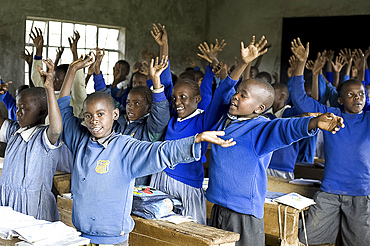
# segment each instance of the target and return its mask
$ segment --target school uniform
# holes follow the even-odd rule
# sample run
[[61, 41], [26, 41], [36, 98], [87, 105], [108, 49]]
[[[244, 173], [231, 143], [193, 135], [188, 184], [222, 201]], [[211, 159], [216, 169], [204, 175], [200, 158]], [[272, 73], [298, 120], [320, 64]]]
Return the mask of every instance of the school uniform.
[[58, 210], [55, 198], [52, 192], [51, 193], [54, 174], [59, 161], [62, 161], [65, 156], [61, 155], [61, 148], [62, 142], [59, 141], [53, 145], [48, 139], [46, 133], [48, 126], [42, 125], [38, 125], [30, 128], [28, 127], [21, 128], [18, 123], [10, 120], [5, 120], [0, 130], [0, 141], [7, 143], [5, 153], [4, 164], [0, 181], [0, 206], [10, 206], [16, 211], [33, 216], [37, 219], [41, 219], [51, 221], [56, 221], [60, 219]]
[[[190, 216], [201, 224], [206, 224], [206, 201], [202, 187], [204, 176], [202, 160], [192, 163], [182, 163], [177, 165], [175, 169], [166, 168], [162, 173], [152, 175], [151, 185], [160, 190], [174, 196], [182, 202], [184, 209], [182, 214], [186, 216]], [[194, 135], [210, 129], [214, 126], [221, 117], [224, 110], [228, 108], [230, 100], [233, 94], [229, 93], [237, 81], [232, 79], [228, 76], [216, 90], [213, 99], [208, 107], [205, 111], [198, 109], [192, 114], [185, 118], [180, 119], [175, 116], [170, 119], [166, 133], [165, 140], [174, 140]], [[208, 143], [202, 143], [202, 157], [206, 152]]]
[[[221, 130], [225, 131], [225, 135], [220, 138], [227, 139], [233, 138], [236, 143], [235, 146], [224, 148], [213, 145], [211, 151], [209, 167], [209, 184], [206, 194], [206, 198], [211, 202], [217, 205], [215, 208], [216, 212], [212, 212], [211, 219], [212, 225], [219, 228], [240, 233], [241, 237], [236, 245], [264, 245], [265, 239], [263, 219], [265, 198], [267, 190], [267, 176], [266, 171], [273, 151], [287, 146], [305, 137], [312, 136], [317, 131], [308, 131], [308, 124], [311, 119], [307, 117], [287, 119], [275, 119], [271, 121], [266, 116], [261, 116], [251, 119], [240, 119], [233, 116], [225, 115], [216, 125], [215, 130]], [[255, 228], [251, 230], [244, 225], [245, 220]], [[229, 214], [236, 214], [239, 216], [229, 216]], [[228, 209], [220, 209], [220, 207]], [[231, 221], [227, 220], [231, 217]]]
[[[95, 140], [85, 126], [81, 126], [80, 121], [73, 116], [72, 109], [69, 105], [70, 95], [58, 100], [63, 120], [63, 128], [69, 131], [62, 131], [62, 138], [74, 155], [74, 163], [71, 182], [71, 191], [73, 199], [72, 221], [77, 230], [82, 232], [82, 236], [91, 239], [91, 243], [100, 244], [117, 244], [127, 241], [130, 233], [134, 226], [134, 222], [130, 215], [133, 196], [134, 178], [158, 172], [168, 166], [172, 167], [178, 163], [193, 162], [200, 159], [201, 145], [194, 143], [194, 136], [182, 140], [151, 143], [137, 140], [129, 136], [113, 132], [103, 139]], [[147, 165], [148, 160], [152, 160], [151, 165]]]
[[[292, 99], [297, 107], [304, 111], [311, 112], [330, 112], [342, 117], [346, 126], [334, 135], [329, 132], [323, 131], [325, 143], [324, 147], [325, 155], [325, 165], [324, 174], [321, 186], [321, 192], [317, 193], [314, 199], [317, 204], [310, 207], [307, 215], [306, 224], [309, 244], [334, 243], [340, 229], [345, 245], [370, 245], [370, 232], [369, 228], [370, 220], [370, 158], [368, 148], [370, 144], [370, 127], [370, 112], [361, 112], [358, 114], [350, 114], [342, 111], [338, 108], [327, 107], [308, 97], [303, 92], [303, 85], [304, 81], [303, 76], [295, 76], [292, 88]], [[300, 241], [304, 241], [303, 231], [300, 231]]]

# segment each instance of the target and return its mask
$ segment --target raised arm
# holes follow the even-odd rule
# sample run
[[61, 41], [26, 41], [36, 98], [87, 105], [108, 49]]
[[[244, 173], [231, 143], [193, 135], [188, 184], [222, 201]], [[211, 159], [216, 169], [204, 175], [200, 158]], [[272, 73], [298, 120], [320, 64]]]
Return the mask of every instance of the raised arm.
[[54, 68], [54, 64], [50, 58], [45, 59], [47, 60], [43, 60], [47, 67], [47, 72], [42, 70], [42, 69], [39, 65], [37, 69], [43, 81], [47, 96], [48, 108], [49, 122], [49, 126], [46, 132], [49, 140], [51, 144], [55, 144], [59, 138], [63, 128], [62, 119], [57, 100], [55, 96], [54, 89], [53, 76]]
[[352, 49], [347, 49], [346, 47], [343, 51], [341, 48], [339, 56], [340, 55], [344, 59], [346, 64], [347, 64], [343, 79], [343, 81], [350, 79], [350, 76], [351, 68], [353, 60], [353, 56], [351, 50]]
[[326, 65], [326, 76], [329, 82], [333, 83], [333, 79], [334, 80], [336, 75], [333, 76], [333, 71], [332, 62], [334, 58], [334, 51], [332, 50], [325, 51]]
[[38, 73], [37, 66], [42, 65], [42, 60], [41, 62], [43, 50], [43, 37], [41, 29], [35, 27], [33, 31], [32, 29], [29, 35], [33, 42], [36, 49], [36, 52], [33, 61], [33, 63], [31, 71], [31, 76], [34, 86], [39, 87], [43, 87], [43, 84], [41, 80], [40, 74]]
[[58, 66], [58, 64], [64, 51], [64, 47], [62, 46], [61, 46], [57, 48], [56, 52], [57, 52], [54, 64], [56, 66]]
[[29, 81], [30, 87], [34, 87], [34, 84], [33, 83], [31, 74], [32, 70], [33, 56], [33, 51], [31, 54], [26, 48], [24, 52], [23, 50], [20, 54], [21, 58], [25, 60], [27, 63], [29, 68], [28, 72], [29, 70]]
[[362, 82], [364, 81], [365, 73], [365, 62], [364, 55], [361, 49], [355, 49], [354, 53], [353, 51], [354, 66], [358, 72], [357, 75], [357, 80], [358, 80]]
[[340, 73], [343, 67], [346, 63], [346, 62], [342, 55], [341, 57], [340, 55], [336, 57], [335, 62], [336, 63], [332, 62], [332, 67], [335, 75], [334, 77], [333, 86], [335, 86], [337, 88], [339, 85]]
[[73, 37], [69, 37], [68, 39], [70, 47], [70, 49], [72, 53], [73, 57], [73, 61], [76, 61], [78, 58], [77, 45], [78, 41], [80, 38], [79, 32], [77, 31], [75, 31]]
[[153, 27], [153, 31], [151, 31], [151, 33], [153, 37], [160, 47], [160, 57], [166, 56], [167, 57], [169, 56], [168, 47], [168, 39], [167, 32], [165, 26], [158, 23], [158, 27], [157, 25], [153, 23], [152, 25]]
[[245, 43], [241, 42], [241, 60], [232, 72], [231, 71], [230, 77], [235, 80], [238, 80], [248, 65], [250, 63], [255, 59], [260, 56], [266, 53], [268, 49], [264, 47], [267, 45], [267, 40], [265, 40], [265, 36], [262, 36], [260, 40], [256, 45], [255, 42], [255, 35], [254, 37], [253, 35], [252, 40], [248, 46], [244, 48], [244, 44]]
[[70, 93], [75, 75], [78, 70], [88, 66], [92, 64], [94, 61], [92, 57], [88, 55], [87, 55], [83, 58], [82, 56], [78, 59], [70, 64], [65, 77], [64, 80], [61, 90], [59, 98], [61, 98], [70, 95]]
[[[312, 69], [312, 95], [311, 93], [312, 98], [313, 98], [318, 101], [320, 100], [319, 85], [318, 78], [321, 73], [322, 75], [322, 68], [324, 67], [326, 59], [325, 57], [326, 55], [325, 51], [322, 53], [318, 52], [317, 57], [317, 58], [314, 63]], [[307, 65], [309, 64], [308, 62]]]

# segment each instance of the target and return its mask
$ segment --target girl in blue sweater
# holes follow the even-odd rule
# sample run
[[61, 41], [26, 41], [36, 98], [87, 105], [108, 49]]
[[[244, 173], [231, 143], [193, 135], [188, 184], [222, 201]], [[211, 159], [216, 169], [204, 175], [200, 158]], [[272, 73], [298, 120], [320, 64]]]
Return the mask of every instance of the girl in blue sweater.
[[[198, 104], [202, 99], [200, 93], [199, 85], [195, 81], [187, 80], [179, 80], [173, 88], [172, 97], [172, 105], [177, 114], [170, 119], [167, 130], [165, 140], [171, 140], [178, 139], [194, 135], [204, 131], [209, 130], [215, 125], [222, 115], [222, 109], [229, 101], [232, 95], [231, 90], [235, 85], [244, 70], [238, 68], [233, 71], [220, 85], [216, 90], [212, 100], [205, 111], [198, 109]], [[204, 177], [203, 166], [201, 160], [191, 163], [181, 163], [174, 169], [166, 168], [163, 172], [153, 175], [151, 181], [151, 186], [161, 190], [174, 196], [181, 201], [184, 208], [183, 215], [191, 217], [200, 223], [206, 224], [206, 201], [202, 185]], [[267, 43], [263, 37], [256, 45], [254, 36], [250, 46], [256, 52], [248, 52], [248, 49], [242, 48], [241, 56], [246, 63], [265, 53], [264, 47]], [[205, 142], [202, 146], [202, 157], [208, 148]]]

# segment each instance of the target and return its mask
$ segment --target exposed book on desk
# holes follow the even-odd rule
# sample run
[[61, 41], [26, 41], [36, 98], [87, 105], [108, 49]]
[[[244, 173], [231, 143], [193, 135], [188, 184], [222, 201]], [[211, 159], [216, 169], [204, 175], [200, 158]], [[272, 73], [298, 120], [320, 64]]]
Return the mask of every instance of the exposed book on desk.
[[303, 209], [304, 208], [315, 204], [314, 200], [303, 196], [297, 193], [295, 193], [293, 192], [274, 199], [274, 201], [293, 207], [299, 210]]
[[321, 181], [320, 180], [310, 179], [305, 179], [301, 178], [299, 179], [294, 179], [289, 181], [289, 183], [294, 184], [304, 185], [311, 186], [319, 186], [321, 185]]

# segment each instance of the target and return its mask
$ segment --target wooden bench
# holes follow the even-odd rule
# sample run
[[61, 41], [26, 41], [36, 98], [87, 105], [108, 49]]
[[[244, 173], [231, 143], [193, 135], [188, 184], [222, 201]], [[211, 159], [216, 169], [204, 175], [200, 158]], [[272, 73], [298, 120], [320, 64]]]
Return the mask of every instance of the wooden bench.
[[[189, 245], [189, 246], [196, 245], [211, 245], [230, 246], [235, 245], [235, 242], [239, 240], [239, 234], [191, 222], [185, 222], [177, 225], [166, 221], [152, 220], [147, 220], [136, 216], [132, 216], [135, 222], [135, 228], [130, 234], [129, 243], [133, 246], [144, 246]], [[61, 221], [68, 225], [73, 226], [71, 217], [72, 215], [72, 207], [73, 203], [71, 199], [64, 198], [59, 196], [57, 200], [58, 208], [60, 213]]]

